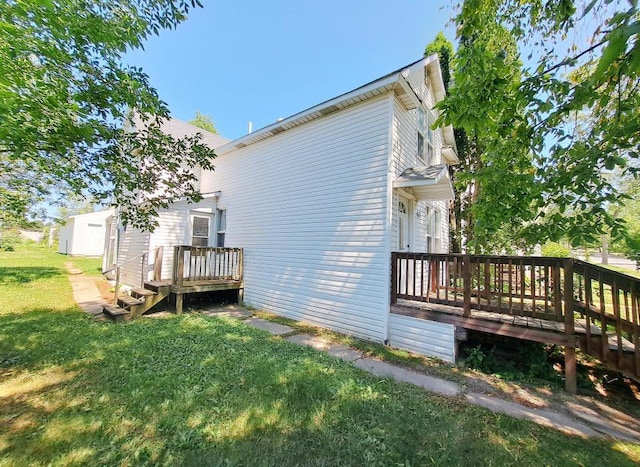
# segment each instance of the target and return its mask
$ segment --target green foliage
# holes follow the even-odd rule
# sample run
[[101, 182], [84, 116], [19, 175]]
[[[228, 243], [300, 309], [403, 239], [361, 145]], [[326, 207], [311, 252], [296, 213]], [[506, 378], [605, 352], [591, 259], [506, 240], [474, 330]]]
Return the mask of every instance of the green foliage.
[[17, 231], [12, 229], [8, 229], [0, 232], [0, 250], [9, 251], [14, 251], [17, 245], [23, 242], [22, 241]]
[[[454, 81], [450, 88], [448, 97], [436, 106], [445, 112], [435, 124], [448, 123], [456, 128], [457, 143], [461, 164], [454, 169], [457, 208], [452, 217], [456, 222], [454, 244], [465, 242], [468, 250], [477, 253], [501, 252], [520, 246], [520, 228], [534, 218], [531, 205], [539, 189], [533, 181], [535, 172], [530, 152], [524, 146], [529, 137], [529, 131], [525, 118], [526, 100], [517, 92], [522, 73], [516, 44], [512, 34], [497, 21], [495, 8], [476, 9], [477, 5], [472, 1], [464, 6], [465, 15], [473, 15], [473, 21], [461, 24], [458, 33], [460, 43], [453, 65]], [[478, 34], [473, 28], [481, 26], [483, 34]]]
[[190, 120], [188, 123], [215, 134], [217, 134], [217, 130], [214, 122], [211, 116], [202, 114], [198, 111], [196, 111], [194, 119]]
[[570, 256], [570, 249], [567, 247], [556, 242], [548, 242], [542, 246], [542, 256], [549, 257], [561, 257], [565, 258]]
[[549, 360], [548, 350], [544, 345], [531, 342], [518, 342], [515, 352], [509, 357], [503, 354], [500, 356], [498, 346], [477, 346], [465, 349], [464, 356], [464, 364], [468, 367], [485, 373], [494, 375], [506, 380], [528, 382], [542, 382], [549, 383], [557, 387], [562, 386], [562, 375], [555, 370]]
[[[574, 1], [546, 2], [539, 0], [467, 0], [460, 3], [456, 18], [460, 45], [455, 61], [454, 82], [449, 95], [439, 106], [444, 113], [442, 120], [464, 130], [477, 145], [478, 156], [473, 165], [466, 168], [460, 183], [473, 184], [472, 194], [478, 199], [473, 203], [471, 225], [475, 242], [482, 243], [510, 224], [517, 237], [531, 244], [568, 237], [574, 245], [595, 242], [601, 234], [609, 232], [615, 237], [623, 235], [624, 223], [607, 212], [607, 205], [620, 201], [621, 195], [607, 174], [616, 169], [629, 173], [636, 171], [627, 161], [637, 159], [640, 140], [640, 102], [639, 83], [640, 65], [639, 16], [636, 3], [595, 0], [583, 8], [576, 8]], [[566, 38], [580, 29], [594, 36], [590, 42], [565, 44]], [[520, 52], [528, 51], [527, 66], [520, 61]]]
[[[0, 169], [0, 209], [22, 217], [35, 197], [67, 190], [78, 194], [87, 193], [99, 201], [108, 199], [123, 207], [122, 220], [134, 226], [150, 227], [157, 210], [182, 197], [195, 201], [201, 199], [195, 188], [194, 166], [212, 169], [213, 152], [196, 137], [174, 138], [161, 132], [162, 121], [169, 116], [168, 108], [150, 85], [147, 75], [139, 68], [124, 66], [122, 56], [128, 49], [140, 47], [145, 39], [163, 29], [176, 27], [199, 1], [170, 0], [129, 2], [125, 0], [65, 0], [57, 2], [23, 0], [0, 3]], [[132, 110], [143, 117], [134, 122]]]
[[445, 36], [443, 32], [439, 32], [433, 42], [427, 45], [424, 53], [426, 57], [437, 53], [439, 59], [445, 90], [449, 89], [451, 78], [451, 66], [455, 53], [453, 45]]

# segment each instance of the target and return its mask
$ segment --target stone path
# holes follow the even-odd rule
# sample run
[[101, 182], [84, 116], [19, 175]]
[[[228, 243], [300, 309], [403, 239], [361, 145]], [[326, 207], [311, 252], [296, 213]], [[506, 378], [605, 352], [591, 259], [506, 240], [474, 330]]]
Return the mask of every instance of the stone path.
[[[640, 441], [640, 423], [631, 417], [594, 400], [575, 396], [565, 404], [562, 411], [549, 408], [532, 408], [494, 396], [473, 392], [465, 392], [464, 388], [455, 382], [427, 375], [396, 366], [387, 362], [366, 357], [363, 353], [347, 347], [335, 344], [321, 337], [301, 333], [292, 327], [254, 317], [251, 311], [237, 305], [229, 305], [200, 310], [203, 315], [212, 317], [219, 316], [240, 319], [247, 325], [266, 331], [275, 336], [280, 336], [293, 344], [307, 346], [353, 364], [354, 366], [377, 376], [415, 385], [442, 396], [460, 398], [471, 404], [483, 407], [494, 412], [532, 421], [541, 425], [559, 430], [568, 434], [585, 437], [607, 437], [636, 442]], [[104, 302], [96, 286], [93, 278], [82, 276], [81, 271], [70, 270], [70, 278], [75, 300], [83, 311], [100, 319]]]

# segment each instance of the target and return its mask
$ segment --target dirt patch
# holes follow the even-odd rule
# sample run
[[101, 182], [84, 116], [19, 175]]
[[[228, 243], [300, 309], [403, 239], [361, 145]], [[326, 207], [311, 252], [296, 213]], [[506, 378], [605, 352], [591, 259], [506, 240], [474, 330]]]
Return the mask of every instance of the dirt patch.
[[114, 299], [114, 286], [108, 280], [102, 279], [95, 279], [95, 283], [103, 299], [107, 302], [111, 303]]

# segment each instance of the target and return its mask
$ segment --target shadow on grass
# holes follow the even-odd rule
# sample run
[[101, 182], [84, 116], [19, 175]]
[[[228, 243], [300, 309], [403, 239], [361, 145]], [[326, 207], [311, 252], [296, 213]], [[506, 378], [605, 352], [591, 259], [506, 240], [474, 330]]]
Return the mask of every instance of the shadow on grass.
[[37, 280], [41, 280], [64, 275], [64, 271], [58, 268], [48, 267], [0, 267], [0, 285], [13, 284], [26, 284]]
[[420, 465], [424, 464], [455, 465], [499, 464], [632, 465], [632, 460], [612, 442], [579, 439], [465, 404], [459, 400], [431, 396], [420, 389], [367, 375], [344, 362], [273, 337], [235, 321], [189, 316], [145, 320], [119, 325], [95, 323], [76, 311], [54, 312], [40, 310], [0, 317], [0, 355], [11, 356], [0, 368], [0, 457], [11, 463], [211, 465]]

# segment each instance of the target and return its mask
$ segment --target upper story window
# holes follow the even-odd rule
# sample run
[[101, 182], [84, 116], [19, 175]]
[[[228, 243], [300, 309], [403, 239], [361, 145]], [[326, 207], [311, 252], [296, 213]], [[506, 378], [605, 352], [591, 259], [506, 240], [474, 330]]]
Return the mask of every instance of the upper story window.
[[418, 160], [422, 162], [425, 166], [431, 166], [434, 162], [433, 130], [430, 128], [433, 123], [433, 118], [430, 111], [425, 112], [422, 108], [418, 108], [417, 136], [418, 142], [418, 149], [417, 154]]

